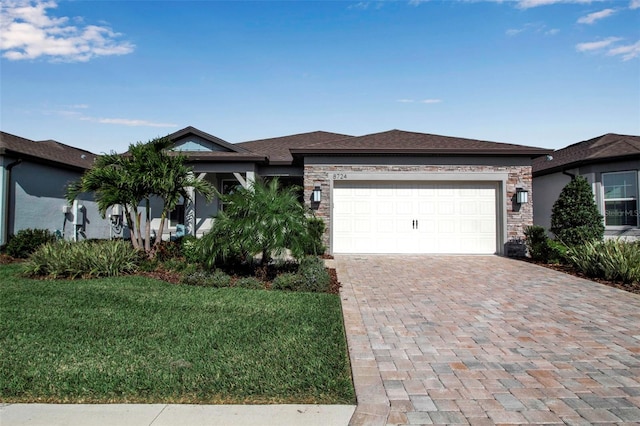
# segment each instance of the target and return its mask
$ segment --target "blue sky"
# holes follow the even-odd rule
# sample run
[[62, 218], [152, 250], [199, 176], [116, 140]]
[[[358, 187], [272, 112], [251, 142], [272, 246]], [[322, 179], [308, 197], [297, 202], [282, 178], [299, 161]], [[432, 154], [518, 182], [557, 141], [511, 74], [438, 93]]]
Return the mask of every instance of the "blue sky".
[[0, 33], [0, 129], [34, 140], [52, 139], [94, 152], [124, 151], [130, 143], [149, 140], [191, 125], [232, 143], [318, 130], [359, 135], [394, 129], [557, 148], [609, 132], [640, 135], [640, 0], [396, 1], [42, 1], [3, 0]]

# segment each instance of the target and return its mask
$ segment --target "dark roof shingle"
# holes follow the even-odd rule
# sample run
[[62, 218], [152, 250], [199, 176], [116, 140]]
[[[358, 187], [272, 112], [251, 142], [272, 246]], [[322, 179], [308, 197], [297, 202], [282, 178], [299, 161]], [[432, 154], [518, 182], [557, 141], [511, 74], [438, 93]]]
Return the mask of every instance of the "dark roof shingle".
[[281, 137], [249, 141], [235, 144], [252, 152], [257, 153], [269, 158], [269, 164], [276, 165], [291, 164], [293, 160], [290, 149], [298, 149], [329, 141], [341, 140], [347, 138], [351, 138], [352, 136], [342, 134], [320, 131], [311, 132]]
[[534, 157], [549, 154], [550, 150], [535, 147], [462, 138], [396, 130], [391, 130], [385, 132], [318, 143], [301, 148], [292, 148], [292, 153], [299, 154], [437, 154], [459, 155], [463, 154], [472, 155], [522, 155]]
[[56, 163], [65, 166], [84, 170], [89, 169], [93, 165], [96, 155], [88, 151], [72, 147], [53, 140], [39, 141], [38, 142], [0, 131], [0, 154], [5, 154], [14, 156], [19, 158], [23, 157], [37, 161]]
[[555, 151], [551, 154], [552, 159], [542, 158], [535, 159], [533, 163], [533, 173], [537, 175], [543, 175], [589, 163], [593, 163], [616, 159], [629, 158], [640, 158], [640, 136], [624, 135], [610, 133], [592, 139], [576, 143], [562, 149]]

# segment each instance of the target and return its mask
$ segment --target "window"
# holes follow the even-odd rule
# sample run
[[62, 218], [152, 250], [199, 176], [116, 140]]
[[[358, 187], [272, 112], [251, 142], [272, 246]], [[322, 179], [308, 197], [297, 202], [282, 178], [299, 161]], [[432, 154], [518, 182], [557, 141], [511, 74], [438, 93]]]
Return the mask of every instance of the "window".
[[185, 208], [184, 204], [178, 204], [175, 209], [170, 212], [169, 217], [169, 227], [175, 227], [180, 224], [185, 224]]
[[626, 171], [628, 172], [602, 173], [602, 183], [604, 191], [605, 226], [638, 226], [638, 177], [636, 171]]
[[[221, 194], [224, 195], [232, 194], [236, 189], [240, 187], [241, 189], [241, 185], [237, 180], [233, 179], [223, 179], [221, 182]], [[223, 204], [222, 202], [220, 206], [222, 211], [224, 208], [224, 203]]]

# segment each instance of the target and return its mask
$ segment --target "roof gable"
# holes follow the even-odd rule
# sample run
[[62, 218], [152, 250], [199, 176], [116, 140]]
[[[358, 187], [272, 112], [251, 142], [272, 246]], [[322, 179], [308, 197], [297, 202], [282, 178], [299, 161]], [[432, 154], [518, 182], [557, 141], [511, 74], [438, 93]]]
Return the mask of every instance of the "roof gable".
[[534, 174], [546, 174], [565, 169], [579, 166], [583, 164], [592, 163], [629, 158], [640, 158], [640, 136], [614, 134], [610, 133], [592, 139], [576, 143], [569, 146], [553, 152], [551, 160], [544, 158], [534, 160], [533, 165], [533, 170]]
[[247, 151], [237, 146], [212, 135], [199, 130], [191, 126], [187, 127], [169, 135], [167, 137], [174, 142], [174, 150], [186, 152], [224, 152], [247, 153]]
[[18, 158], [22, 158], [45, 163], [53, 163], [67, 167], [82, 169], [89, 169], [93, 165], [96, 155], [88, 151], [72, 147], [53, 140], [41, 141], [38, 142], [17, 136], [4, 132], [0, 132], [0, 154], [13, 156]]

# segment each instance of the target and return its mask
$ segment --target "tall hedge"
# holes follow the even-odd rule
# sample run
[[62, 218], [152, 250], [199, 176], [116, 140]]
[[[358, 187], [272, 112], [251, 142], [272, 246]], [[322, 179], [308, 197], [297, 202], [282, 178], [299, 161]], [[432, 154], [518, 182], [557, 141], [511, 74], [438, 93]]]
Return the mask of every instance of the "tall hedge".
[[569, 246], [574, 246], [589, 241], [602, 240], [604, 235], [604, 226], [603, 217], [598, 210], [591, 187], [584, 177], [575, 176], [562, 190], [552, 209], [551, 226], [550, 231], [554, 233], [557, 239]]

